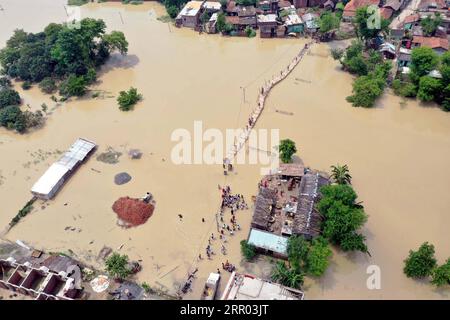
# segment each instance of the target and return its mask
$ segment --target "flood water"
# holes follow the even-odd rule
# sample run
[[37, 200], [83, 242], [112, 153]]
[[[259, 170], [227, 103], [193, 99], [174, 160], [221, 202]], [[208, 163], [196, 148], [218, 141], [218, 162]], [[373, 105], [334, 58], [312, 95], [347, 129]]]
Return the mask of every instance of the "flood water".
[[[246, 238], [251, 217], [251, 210], [238, 213], [238, 221], [244, 229], [228, 240], [228, 256], [222, 256], [217, 242], [213, 247], [217, 253], [213, 260], [196, 262], [198, 254], [204, 252], [210, 232], [216, 232], [215, 215], [221, 200], [217, 185], [229, 184], [234, 192], [243, 194], [248, 200], [255, 194], [260, 177], [258, 165], [238, 165], [234, 174], [224, 177], [221, 165], [176, 165], [171, 162], [171, 134], [175, 129], [184, 128], [192, 132], [194, 120], [202, 120], [204, 128], [235, 128], [244, 126], [256, 99], [258, 87], [285, 66], [304, 44], [304, 40], [226, 38], [215, 35], [199, 35], [191, 30], [177, 29], [155, 19], [165, 11], [159, 4], [151, 3], [137, 6], [116, 4], [86, 5], [81, 8], [82, 17], [104, 18], [109, 30], [123, 30], [129, 43], [128, 56], [114, 55], [102, 69], [99, 83], [91, 89], [101, 91], [101, 97], [76, 99], [58, 106], [36, 88], [21, 93], [25, 108], [39, 109], [44, 101], [52, 111], [44, 128], [26, 135], [19, 135], [0, 128], [0, 228], [5, 227], [30, 197], [30, 188], [51, 163], [79, 137], [91, 139], [99, 145], [97, 153], [105, 151], [109, 146], [123, 153], [116, 165], [96, 161], [95, 155], [80, 168], [53, 200], [45, 204], [37, 202], [35, 210], [4, 236], [11, 241], [19, 239], [32, 246], [54, 252], [72, 252], [84, 261], [99, 268], [98, 253], [105, 245], [142, 261], [143, 269], [137, 276], [137, 280], [174, 292], [190, 271], [198, 267], [198, 277], [188, 298], [199, 299], [205, 278], [227, 259], [241, 270], [269, 273], [258, 265], [240, 262], [239, 241]], [[321, 44], [314, 47], [287, 79], [272, 91], [257, 128], [279, 128], [281, 138], [288, 137], [296, 142], [299, 155], [307, 165], [320, 170], [328, 170], [331, 164], [349, 164], [355, 188], [369, 216], [364, 232], [372, 256], [334, 252], [331, 265], [325, 276], [318, 280], [308, 280], [304, 287], [307, 299], [353, 299], [358, 298], [449, 299], [449, 291], [437, 290], [428, 284], [407, 279], [402, 273], [403, 261], [409, 250], [426, 241], [434, 243], [440, 264], [450, 255], [450, 199], [447, 194], [450, 189], [450, 115], [432, 106], [423, 106], [413, 101], [404, 102], [387, 92], [375, 108], [369, 110], [352, 108], [344, 99], [351, 93], [352, 77], [342, 71], [329, 55], [328, 46]], [[66, 21], [65, 0], [24, 1], [0, 0], [0, 47], [17, 27], [36, 32], [49, 23]], [[121, 196], [141, 197], [148, 190], [155, 196], [156, 206], [153, 216], [142, 226], [125, 230], [117, 226], [111, 206]], [[120, 112], [115, 101], [118, 92], [132, 86], [138, 88], [145, 98], [131, 113]], [[368, 265], [378, 265], [381, 270], [381, 290], [368, 290], [366, 284]], [[129, 183], [119, 186], [114, 184], [114, 175], [125, 170], [133, 177]], [[126, 154], [130, 148], [139, 148], [143, 153], [141, 160], [130, 160]], [[277, 113], [276, 108], [293, 114]], [[246, 87], [244, 103], [242, 87]]]

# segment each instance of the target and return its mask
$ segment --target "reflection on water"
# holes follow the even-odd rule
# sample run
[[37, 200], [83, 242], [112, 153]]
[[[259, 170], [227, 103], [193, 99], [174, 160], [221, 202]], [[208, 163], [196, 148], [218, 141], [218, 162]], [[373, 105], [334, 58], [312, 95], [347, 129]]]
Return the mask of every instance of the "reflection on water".
[[[103, 17], [109, 28], [124, 31], [130, 44], [128, 57], [114, 55], [101, 72], [100, 83], [91, 89], [104, 93], [95, 99], [75, 99], [56, 108], [51, 100], [34, 88], [21, 94], [31, 108], [38, 108], [45, 101], [53, 110], [45, 128], [28, 135], [19, 135], [0, 129], [0, 196], [2, 203], [0, 225], [5, 226], [30, 196], [29, 188], [54, 160], [56, 150], [64, 150], [78, 137], [92, 138], [99, 146], [100, 153], [110, 146], [124, 154], [133, 147], [144, 152], [142, 160], [132, 160], [123, 155], [116, 166], [96, 161], [94, 156], [78, 171], [53, 201], [40, 205], [6, 236], [11, 240], [20, 239], [34, 246], [52, 251], [65, 251], [69, 248], [89, 263], [99, 267], [98, 252], [105, 245], [127, 254], [133, 259], [142, 259], [143, 268], [137, 279], [174, 290], [195, 264], [199, 252], [203, 252], [208, 235], [215, 230], [214, 214], [219, 204], [218, 185], [230, 184], [235, 192], [244, 194], [248, 200], [255, 193], [260, 169], [255, 166], [237, 166], [235, 175], [223, 176], [221, 166], [175, 166], [170, 161], [170, 135], [177, 127], [192, 130], [194, 120], [202, 120], [205, 128], [235, 128], [243, 126], [256, 98], [258, 87], [286, 64], [304, 44], [302, 40], [227, 38], [197, 34], [189, 30], [172, 28], [156, 20], [154, 16], [164, 14], [161, 6], [152, 3], [138, 6], [123, 6], [119, 4], [86, 5], [82, 7], [82, 16]], [[281, 138], [288, 137], [296, 141], [300, 155], [307, 165], [323, 170], [336, 163], [348, 163], [354, 178], [354, 185], [369, 215], [369, 220], [364, 230], [372, 256], [335, 252], [331, 266], [324, 278], [306, 283], [307, 298], [448, 298], [448, 294], [405, 278], [402, 273], [402, 261], [410, 249], [425, 241], [434, 242], [440, 263], [450, 254], [450, 243], [448, 235], [450, 201], [447, 195], [450, 182], [450, 116], [435, 108], [424, 108], [411, 101], [402, 106], [398, 98], [386, 93], [375, 110], [354, 109], [344, 100], [351, 90], [352, 77], [340, 71], [325, 45], [317, 45], [286, 80], [272, 91], [258, 128], [280, 128]], [[17, 26], [36, 32], [49, 23], [65, 19], [64, 0], [23, 1], [3, 0], [0, 24], [0, 42], [2, 46]], [[111, 206], [121, 196], [140, 196], [150, 190], [157, 202], [157, 209], [147, 223], [141, 227], [125, 230], [118, 227]], [[251, 215], [250, 211], [239, 213], [238, 220], [244, 230], [229, 240], [227, 260], [255, 273], [259, 266], [240, 264], [239, 241], [246, 237]], [[145, 98], [131, 113], [119, 112], [115, 99], [118, 92], [132, 86], [138, 88]], [[199, 262], [199, 274], [190, 297], [199, 298], [206, 276], [220, 266], [223, 258], [219, 253], [214, 260]], [[366, 289], [366, 267], [372, 264], [379, 265], [382, 273], [381, 290]], [[133, 178], [127, 185], [114, 185], [114, 174], [127, 171]], [[243, 104], [241, 86], [246, 86], [246, 100]], [[68, 226], [82, 231], [71, 232]], [[183, 214], [183, 222], [178, 219], [178, 214]]]

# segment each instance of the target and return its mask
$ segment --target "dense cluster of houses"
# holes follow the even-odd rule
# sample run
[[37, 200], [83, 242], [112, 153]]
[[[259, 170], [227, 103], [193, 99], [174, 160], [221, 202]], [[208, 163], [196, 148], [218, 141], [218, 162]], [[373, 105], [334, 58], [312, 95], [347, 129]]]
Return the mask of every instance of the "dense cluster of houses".
[[235, 0], [229, 0], [223, 7], [219, 1], [210, 0], [206, 1], [189, 1], [180, 12], [176, 18], [176, 25], [179, 27], [186, 27], [209, 33], [217, 33], [217, 27], [218, 15], [221, 13], [225, 15], [225, 22], [233, 27], [232, 35], [246, 35], [245, 30], [249, 28], [260, 30], [260, 36], [263, 38], [270, 38], [290, 36], [296, 36], [300, 34], [313, 33], [317, 31], [319, 27], [318, 23], [319, 17], [318, 13], [307, 12], [306, 8], [316, 6], [325, 9], [330, 8], [334, 8], [334, 2], [330, 0], [326, 1], [322, 0], [293, 0], [292, 2], [285, 0], [266, 0], [260, 1], [255, 5], [239, 5]]
[[[440, 0], [421, 0], [415, 12], [410, 15], [405, 17], [395, 28], [391, 29], [391, 35], [392, 47], [387, 54], [397, 59], [397, 66], [402, 73], [407, 74], [409, 71], [409, 66], [411, 62], [411, 56], [413, 48], [424, 47], [430, 47], [436, 54], [441, 55], [449, 50], [450, 26], [450, 1]], [[433, 35], [428, 35], [422, 30], [421, 21], [428, 17], [435, 18], [437, 13], [442, 20], [440, 24]], [[436, 71], [431, 76], [440, 76]]]
[[329, 183], [328, 178], [317, 172], [304, 168], [302, 163], [281, 164], [278, 172], [272, 175], [264, 177], [260, 184], [259, 193], [256, 197], [251, 225], [248, 238], [248, 243], [256, 247], [259, 252], [271, 255], [280, 258], [287, 258], [287, 248], [288, 238], [293, 235], [300, 235], [306, 238], [311, 239], [320, 235], [322, 219], [315, 206], [320, 197], [319, 189]]

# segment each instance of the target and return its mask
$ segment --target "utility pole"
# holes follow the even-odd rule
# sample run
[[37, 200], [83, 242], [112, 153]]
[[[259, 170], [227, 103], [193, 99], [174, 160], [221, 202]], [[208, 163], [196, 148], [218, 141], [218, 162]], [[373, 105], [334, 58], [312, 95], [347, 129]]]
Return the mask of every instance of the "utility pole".
[[121, 14], [121, 12], [119, 12], [119, 14], [122, 24], [124, 24], [123, 18]]
[[247, 88], [243, 87], [239, 87], [242, 89], [243, 93], [243, 103], [246, 103], [245, 89]]

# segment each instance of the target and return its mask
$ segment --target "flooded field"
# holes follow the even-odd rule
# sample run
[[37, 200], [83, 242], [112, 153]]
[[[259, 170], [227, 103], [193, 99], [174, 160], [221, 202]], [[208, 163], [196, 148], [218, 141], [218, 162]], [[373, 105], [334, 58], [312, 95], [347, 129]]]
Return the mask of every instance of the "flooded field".
[[[81, 8], [82, 17], [104, 18], [109, 30], [123, 30], [130, 44], [128, 56], [114, 55], [101, 71], [99, 83], [91, 89], [101, 91], [101, 97], [76, 99], [58, 106], [36, 88], [24, 92], [17, 88], [24, 100], [24, 108], [38, 109], [44, 101], [52, 111], [44, 128], [26, 135], [19, 135], [0, 128], [0, 228], [4, 228], [31, 196], [29, 190], [50, 164], [79, 137], [91, 139], [99, 145], [98, 151], [77, 172], [51, 202], [37, 204], [32, 212], [5, 236], [12, 241], [19, 239], [35, 247], [55, 252], [72, 252], [83, 260], [100, 268], [98, 253], [105, 245], [142, 261], [143, 268], [137, 280], [174, 292], [190, 271], [198, 267], [198, 277], [188, 298], [198, 299], [206, 277], [226, 260], [255, 273], [268, 273], [267, 262], [260, 265], [241, 263], [239, 240], [246, 238], [252, 210], [239, 212], [238, 221], [244, 229], [229, 240], [227, 257], [218, 253], [213, 260], [196, 262], [198, 254], [204, 252], [208, 236], [216, 230], [215, 214], [221, 202], [217, 185], [229, 184], [234, 192], [243, 194], [249, 200], [260, 178], [258, 166], [238, 165], [235, 174], [224, 177], [221, 165], [174, 165], [169, 158], [173, 145], [169, 138], [175, 129], [184, 128], [192, 132], [194, 120], [202, 120], [204, 128], [236, 128], [244, 126], [256, 99], [259, 86], [288, 63], [304, 44], [302, 40], [251, 39], [201, 35], [187, 29], [177, 29], [155, 19], [165, 13], [160, 5], [152, 3], [137, 6], [123, 6], [119, 4], [86, 5]], [[305, 285], [307, 299], [397, 298], [448, 299], [449, 293], [406, 278], [402, 273], [403, 261], [409, 250], [426, 241], [434, 243], [440, 264], [450, 255], [450, 199], [447, 194], [450, 189], [450, 115], [434, 107], [424, 107], [411, 100], [402, 104], [399, 98], [386, 93], [374, 110], [354, 109], [344, 100], [351, 90], [352, 77], [342, 72], [329, 55], [327, 45], [316, 45], [286, 80], [273, 90], [256, 128], [279, 128], [281, 138], [288, 137], [297, 142], [298, 154], [309, 166], [325, 171], [334, 163], [349, 164], [355, 188], [364, 204], [369, 217], [365, 230], [371, 255], [334, 253], [331, 266], [324, 277], [318, 281], [309, 280]], [[1, 0], [4, 10], [0, 12], [0, 44], [2, 48], [16, 26], [35, 33], [51, 22], [66, 21], [65, 0], [26, 1]], [[141, 197], [148, 191], [154, 195], [157, 204], [153, 215], [143, 226], [124, 230], [117, 225], [112, 203], [121, 196]], [[145, 98], [131, 113], [120, 112], [115, 99], [119, 91], [137, 87]], [[366, 268], [372, 264], [379, 265], [382, 273], [382, 290], [368, 290]], [[97, 161], [95, 157], [109, 147], [123, 153], [116, 165]], [[114, 175], [126, 171], [133, 179], [125, 185], [114, 185]], [[126, 153], [135, 147], [144, 153], [140, 160], [130, 160]], [[220, 251], [219, 245], [212, 243], [216, 252]], [[241, 87], [245, 87], [245, 103]]]

